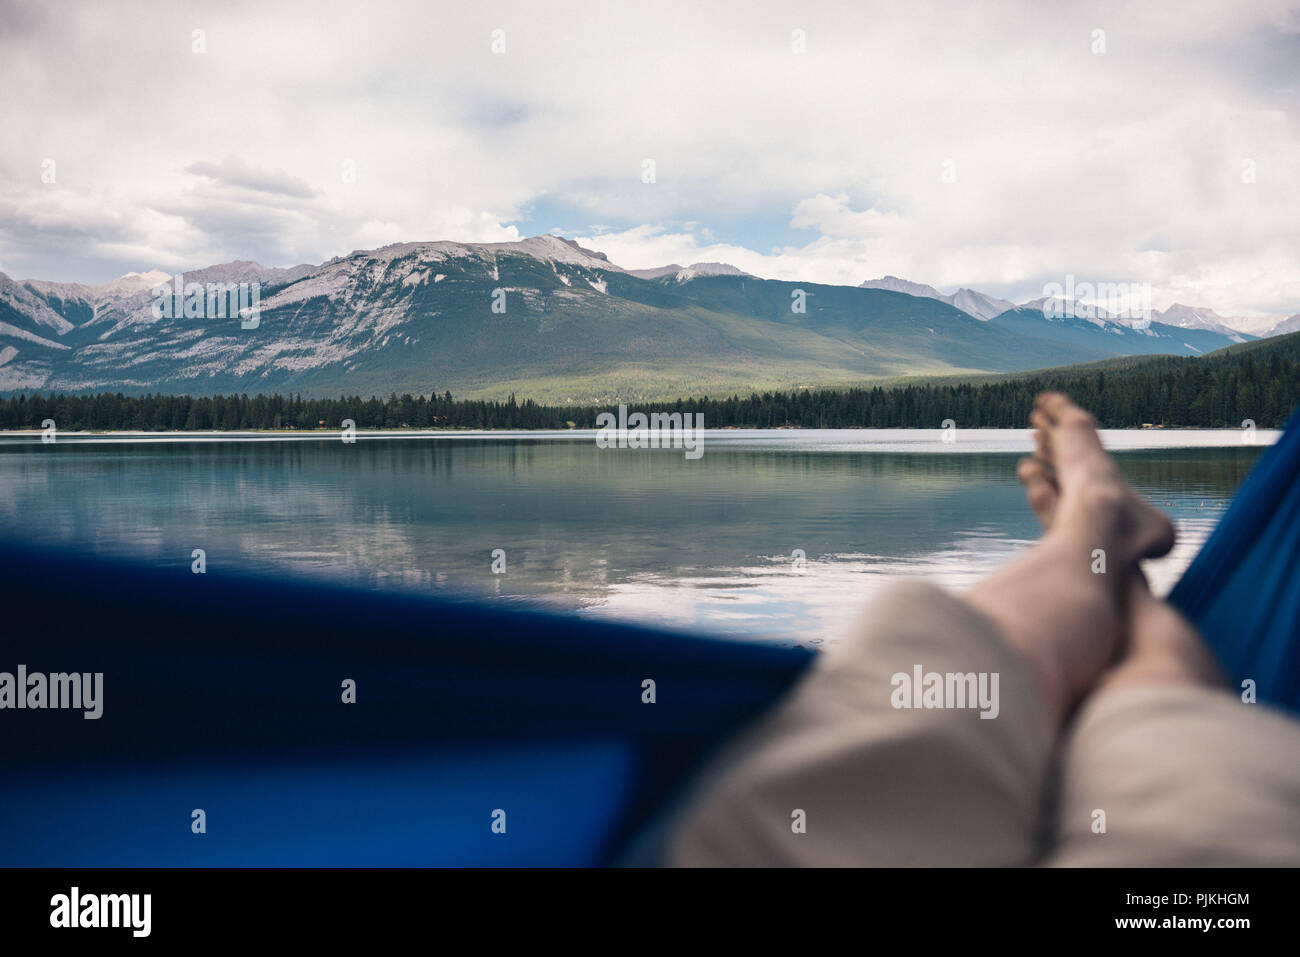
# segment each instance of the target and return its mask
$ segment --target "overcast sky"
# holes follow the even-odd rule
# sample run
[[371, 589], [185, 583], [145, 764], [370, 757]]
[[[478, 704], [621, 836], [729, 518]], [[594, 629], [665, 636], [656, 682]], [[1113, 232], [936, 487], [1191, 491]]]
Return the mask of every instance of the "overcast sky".
[[[0, 270], [14, 277], [100, 282], [132, 270], [182, 270], [240, 258], [287, 266], [403, 240], [502, 241], [551, 231], [579, 239], [627, 268], [721, 260], [766, 277], [853, 284], [886, 274], [1024, 300], [1073, 273], [1077, 281], [1150, 282], [1157, 308], [1179, 300], [1238, 317], [1300, 313], [1300, 4], [1279, 2], [951, 3], [587, 3], [337, 3], [0, 3]], [[493, 30], [504, 30], [504, 53], [493, 52]], [[794, 52], [796, 29], [806, 38], [806, 53]]]

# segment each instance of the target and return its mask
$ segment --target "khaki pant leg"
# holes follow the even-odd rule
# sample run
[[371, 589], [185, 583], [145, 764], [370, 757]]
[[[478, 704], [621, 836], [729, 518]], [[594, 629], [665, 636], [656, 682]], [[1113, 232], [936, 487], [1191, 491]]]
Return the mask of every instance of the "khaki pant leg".
[[[1054, 866], [1213, 866], [1300, 865], [1300, 723], [1279, 712], [1259, 704], [1245, 704], [1232, 692], [1194, 686], [1153, 684], [1102, 692], [1084, 706], [1062, 747], [1056, 842], [1048, 863]], [[1097, 810], [1105, 813], [1105, 834], [1094, 831]]]
[[[852, 635], [828, 651], [782, 703], [728, 747], [705, 772], [667, 836], [666, 863], [699, 866], [1012, 865], [1033, 863], [1041, 796], [1055, 735], [1039, 690], [1020, 658], [1004, 644], [990, 623], [957, 598], [932, 586], [904, 583], [884, 592]], [[998, 716], [981, 719], [979, 709], [903, 709], [892, 706], [895, 673], [911, 676], [916, 664], [926, 672], [998, 674]], [[800, 833], [792, 826], [802, 811], [807, 831]]]

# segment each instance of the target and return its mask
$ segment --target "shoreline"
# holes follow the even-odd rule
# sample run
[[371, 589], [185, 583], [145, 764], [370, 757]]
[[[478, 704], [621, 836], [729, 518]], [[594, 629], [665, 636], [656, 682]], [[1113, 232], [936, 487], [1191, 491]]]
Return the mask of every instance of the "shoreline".
[[[354, 444], [358, 441], [383, 442], [421, 440], [433, 442], [504, 441], [598, 443], [599, 429], [357, 429], [349, 434], [339, 429], [284, 430], [58, 431], [52, 437], [40, 430], [0, 430], [0, 448], [30, 448], [37, 445], [118, 446], [136, 445], [320, 443]], [[814, 452], [1023, 453], [1033, 450], [1032, 429], [958, 429], [955, 437], [938, 428], [851, 428], [841, 429], [724, 427], [702, 430], [697, 441], [722, 449], [746, 447]], [[1279, 439], [1281, 431], [1258, 429], [1249, 437], [1240, 429], [1156, 428], [1101, 429], [1106, 446], [1113, 452], [1193, 449], [1267, 447]], [[633, 448], [627, 451], [659, 451], [658, 447]]]
[[[59, 430], [58, 436], [146, 437], [151, 436], [272, 437], [298, 438], [303, 437], [336, 437], [342, 430], [338, 428], [310, 429], [183, 430]], [[427, 436], [466, 434], [501, 435], [511, 434], [596, 435], [600, 428], [546, 429], [509, 428], [493, 429], [451, 428], [428, 428], [354, 429], [357, 436]], [[941, 428], [925, 428], [908, 426], [821, 428], [797, 426], [751, 427], [735, 426], [703, 427], [706, 433], [756, 432], [760, 433], [889, 432], [942, 432]], [[1102, 428], [1104, 432], [1136, 434], [1202, 432], [1241, 434], [1241, 428], [1198, 426], [1150, 426], [1152, 427]], [[45, 433], [40, 429], [0, 429], [0, 437], [40, 437]], [[1009, 433], [1029, 430], [1027, 426], [1014, 428], [964, 428], [963, 432]], [[1280, 434], [1281, 430], [1259, 429], [1258, 433]]]

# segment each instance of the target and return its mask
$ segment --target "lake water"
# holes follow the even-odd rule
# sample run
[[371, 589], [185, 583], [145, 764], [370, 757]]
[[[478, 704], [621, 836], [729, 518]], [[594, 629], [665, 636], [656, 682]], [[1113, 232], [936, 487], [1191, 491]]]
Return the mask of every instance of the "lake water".
[[[898, 576], [920, 576], [956, 588], [966, 587], [1037, 538], [1037, 526], [1014, 475], [1015, 461], [1032, 447], [1028, 430], [962, 431], [951, 444], [928, 430], [750, 431], [708, 431], [702, 457], [689, 461], [681, 450], [597, 449], [592, 433], [444, 433], [362, 436], [354, 443], [309, 436], [59, 435], [56, 444], [42, 444], [38, 435], [0, 437], [0, 536], [190, 566], [192, 549], [204, 548], [208, 563], [269, 576], [305, 575], [369, 587], [401, 587], [715, 633], [813, 645], [836, 639], [877, 589]], [[1104, 433], [1132, 484], [1174, 517], [1181, 539], [1173, 554], [1147, 568], [1156, 588], [1165, 591], [1185, 568], [1249, 468], [1276, 433], [1260, 432], [1248, 446], [1239, 432], [1145, 431]], [[504, 550], [505, 574], [492, 572], [495, 549]]]

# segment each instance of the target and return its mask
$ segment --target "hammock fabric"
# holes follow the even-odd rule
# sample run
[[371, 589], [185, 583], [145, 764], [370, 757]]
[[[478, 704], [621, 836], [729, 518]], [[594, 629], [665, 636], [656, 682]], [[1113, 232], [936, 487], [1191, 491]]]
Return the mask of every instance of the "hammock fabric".
[[[0, 673], [102, 673], [102, 717], [88, 721], [79, 710], [0, 710], [5, 775], [0, 790], [0, 866], [585, 865], [615, 863], [708, 752], [779, 698], [810, 665], [812, 652], [397, 594], [179, 569], [10, 545], [0, 547], [4, 628]], [[1261, 701], [1300, 706], [1300, 480], [1300, 428], [1294, 424], [1265, 454], [1171, 598], [1204, 630], [1233, 680], [1255, 679]], [[355, 704], [342, 701], [347, 680], [355, 682]]]
[[1228, 510], [1171, 593], [1168, 599], [1197, 625], [1217, 655], [1227, 675], [1236, 683], [1253, 680], [1259, 700], [1300, 712], [1300, 408], [1291, 417], [1279, 441], [1265, 451], [1236, 494]]
[[[220, 574], [209, 561], [208, 574], [0, 545], [4, 628], [0, 673], [102, 673], [102, 717], [88, 720], [77, 710], [0, 710], [4, 772], [0, 793], [0, 865], [90, 866], [579, 865], [609, 863], [705, 751], [778, 697], [812, 660], [813, 653], [414, 596]], [[355, 703], [343, 703], [345, 680], [355, 681]]]

